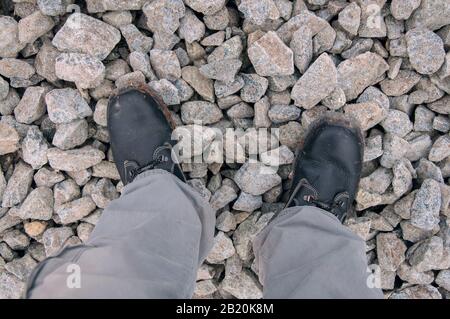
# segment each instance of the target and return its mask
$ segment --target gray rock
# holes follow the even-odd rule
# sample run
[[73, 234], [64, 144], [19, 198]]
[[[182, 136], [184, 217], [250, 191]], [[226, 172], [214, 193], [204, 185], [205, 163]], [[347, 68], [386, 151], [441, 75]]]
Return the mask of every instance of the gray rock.
[[384, 59], [377, 54], [371, 52], [367, 52], [344, 61], [338, 65], [337, 70], [338, 86], [342, 88], [348, 100], [352, 100], [358, 97], [358, 96], [364, 89], [373, 84], [389, 69], [389, 65], [384, 60]]
[[0, 155], [2, 155], [15, 152], [19, 147], [19, 142], [20, 138], [15, 128], [9, 125], [4, 123], [0, 123]]
[[6, 188], [3, 195], [2, 206], [5, 207], [12, 207], [21, 203], [25, 198], [31, 185], [33, 177], [33, 169], [29, 165], [24, 163], [20, 161], [15, 167], [12, 175], [8, 181]]
[[274, 105], [269, 109], [268, 116], [272, 123], [282, 123], [294, 120], [296, 120], [300, 117], [301, 111], [299, 108], [294, 105]]
[[337, 72], [334, 63], [326, 53], [321, 54], [298, 81], [293, 88], [291, 94], [292, 98], [297, 106], [309, 109], [313, 107], [333, 92], [337, 84]]
[[244, 16], [247, 20], [256, 25], [262, 25], [269, 20], [275, 20], [280, 18], [280, 13], [274, 1], [272, 0], [264, 0], [260, 1], [256, 0], [242, 0], [237, 8], [244, 14]]
[[284, 125], [280, 126], [279, 131], [279, 139], [281, 144], [287, 146], [292, 150], [296, 149], [304, 133], [304, 130], [299, 122], [291, 121], [290, 122]]
[[175, 105], [180, 104], [181, 100], [179, 94], [178, 95], [178, 90], [175, 85], [172, 84], [172, 83], [165, 79], [162, 79], [158, 81], [152, 81], [149, 83], [149, 87], [159, 94], [158, 95], [163, 99], [163, 101], [168, 105]]
[[[131, 24], [133, 21], [133, 17], [130, 11], [124, 10], [126, 11], [111, 11], [106, 13], [102, 15], [102, 20], [111, 25], [115, 27], [120, 29], [122, 27]], [[149, 41], [147, 38], [145, 42]], [[152, 40], [151, 40], [152, 43], [154, 41]]]
[[148, 28], [154, 33], [163, 34], [173, 34], [179, 28], [180, 24], [180, 19], [185, 15], [186, 11], [185, 6], [181, 0], [157, 0], [145, 4], [142, 9], [145, 15]]
[[243, 50], [243, 46], [241, 38], [238, 36], [234, 36], [215, 49], [207, 58], [208, 63], [216, 62], [228, 59], [239, 59]]
[[214, 104], [209, 102], [199, 101], [191, 101], [183, 104], [181, 108], [181, 118], [185, 124], [198, 124], [205, 125], [215, 123], [219, 121], [223, 116], [222, 111]]
[[79, 171], [93, 166], [99, 163], [104, 159], [105, 155], [103, 152], [91, 146], [87, 146], [77, 149], [64, 151], [57, 148], [52, 148], [48, 150], [47, 154], [49, 162], [51, 167], [58, 170], [69, 171], [67, 172], [75, 171]]
[[185, 0], [184, 2], [191, 8], [195, 11], [202, 13], [206, 15], [211, 15], [216, 13], [223, 8], [225, 4], [225, 0], [213, 0], [209, 1], [197, 0]]
[[54, 198], [55, 204], [57, 207], [68, 202], [70, 202], [80, 197], [80, 189], [78, 185], [76, 184], [74, 180], [70, 179], [67, 179], [55, 185], [54, 190]]
[[227, 277], [221, 282], [220, 289], [224, 290], [227, 293], [239, 299], [261, 299], [263, 296], [261, 287], [256, 278], [247, 270], [244, 270], [235, 276]]
[[18, 36], [18, 24], [14, 18], [7, 16], [0, 16], [0, 57], [5, 58], [12, 58], [16, 57], [17, 53], [22, 50], [25, 46], [25, 44], [20, 42]]
[[216, 228], [224, 232], [228, 232], [236, 229], [237, 223], [236, 224], [236, 219], [234, 216], [234, 214], [228, 211], [225, 211], [219, 215], [216, 220]]
[[253, 240], [262, 229], [266, 226], [273, 216], [273, 213], [268, 213], [261, 215], [257, 213], [253, 213], [250, 217], [246, 219], [241, 223], [235, 231], [233, 235], [233, 239], [236, 250], [237, 253], [243, 262], [249, 262], [253, 256], [252, 245]]
[[43, 235], [42, 240], [45, 248], [45, 252], [47, 257], [55, 255], [64, 245], [69, 238], [73, 235], [73, 230], [69, 227], [60, 227], [56, 228], [50, 228], [45, 231]]
[[207, 263], [217, 264], [221, 263], [235, 254], [235, 249], [232, 240], [222, 232], [218, 232], [218, 233], [214, 238], [213, 246], [206, 259]]
[[430, 285], [417, 285], [415, 286], [407, 287], [390, 295], [389, 299], [442, 299], [442, 297], [438, 290], [434, 287]]
[[361, 16], [361, 8], [355, 3], [351, 3], [344, 8], [338, 15], [338, 20], [339, 26], [353, 36], [357, 35], [360, 24]]
[[383, 194], [391, 184], [393, 177], [392, 171], [383, 167], [380, 167], [368, 176], [361, 179], [360, 182], [359, 187], [369, 192], [374, 193]]
[[417, 243], [409, 248], [407, 253], [407, 257], [409, 262], [417, 271], [422, 272], [432, 270], [437, 268], [438, 262], [442, 259], [443, 251], [443, 241], [440, 237], [434, 236], [424, 241]]
[[417, 193], [415, 199], [411, 208], [411, 221], [412, 225], [425, 230], [432, 230], [439, 222], [439, 214], [441, 203], [441, 194], [440, 190], [439, 183], [431, 179], [426, 179], [422, 184], [420, 189]]
[[255, 103], [254, 108], [254, 127], [257, 128], [267, 128], [271, 126], [271, 121], [268, 115], [268, 113], [270, 106], [269, 99], [266, 97], [262, 98], [262, 99]]
[[394, 176], [393, 177], [392, 184], [394, 192], [397, 196], [401, 196], [411, 190], [413, 185], [412, 182], [413, 177], [411, 171], [412, 166], [410, 162], [406, 159], [402, 159], [395, 163], [393, 167], [393, 172]]
[[38, 187], [31, 192], [27, 197], [21, 206], [18, 215], [21, 219], [29, 219], [46, 220], [50, 220], [53, 214], [53, 208], [54, 202], [53, 197], [53, 193], [51, 189], [47, 187]]
[[239, 71], [242, 65], [241, 61], [237, 59], [229, 59], [222, 61], [218, 62], [214, 62], [201, 66], [199, 70], [201, 74], [205, 76], [206, 78], [211, 79], [217, 80], [228, 84], [234, 81], [236, 75]]
[[98, 87], [102, 82], [105, 75], [105, 67], [100, 60], [89, 55], [77, 53], [63, 53], [56, 58], [55, 65], [55, 73], [57, 77], [63, 80], [73, 82], [80, 88], [85, 89]]
[[364, 160], [364, 162], [368, 162], [373, 160], [379, 157], [383, 154], [382, 141], [382, 136], [380, 135], [375, 135], [377, 136], [370, 137], [365, 141]]
[[406, 247], [402, 240], [397, 237], [394, 233], [381, 233], [376, 236], [377, 251], [378, 261], [381, 268], [390, 271], [396, 271], [398, 267], [402, 264], [405, 258]]
[[261, 99], [265, 94], [268, 87], [268, 81], [267, 79], [256, 74], [241, 74], [244, 80], [244, 85], [240, 92], [241, 99], [245, 102], [251, 103], [255, 103]]
[[252, 43], [248, 50], [248, 56], [258, 75], [263, 76], [277, 76], [290, 75], [294, 73], [294, 56], [292, 50], [283, 43], [276, 33], [271, 31], [267, 33], [256, 41]]
[[365, 131], [369, 129], [378, 124], [385, 119], [387, 111], [378, 103], [374, 102], [362, 102], [364, 103], [351, 104], [347, 104], [344, 108], [344, 112], [355, 119], [361, 127], [361, 129]]
[[438, 286], [447, 290], [450, 291], [450, 270], [443, 270], [439, 272], [436, 278], [436, 283]]
[[407, 32], [405, 36], [408, 51], [409, 61], [416, 71], [422, 74], [432, 74], [438, 71], [444, 62], [445, 58], [445, 54], [443, 42], [441, 38], [433, 32], [423, 28], [416, 28]]
[[398, 20], [407, 20], [411, 15], [419, 6], [421, 2], [420, 0], [393, 0], [390, 7], [391, 12], [394, 18]]
[[83, 197], [67, 203], [61, 205], [56, 208], [56, 213], [59, 217], [61, 223], [65, 225], [75, 222], [82, 219], [84, 217], [88, 216], [91, 212], [95, 210], [96, 206], [93, 200], [89, 197]]
[[197, 17], [192, 11], [188, 9], [185, 13], [184, 17], [181, 18], [180, 22], [180, 26], [178, 32], [180, 38], [185, 40], [188, 43], [192, 43], [192, 42], [201, 40], [205, 34], [205, 26], [201, 20], [197, 18]]
[[58, 77], [56, 76], [55, 69], [56, 58], [59, 56], [60, 52], [52, 45], [50, 41], [44, 39], [44, 42], [38, 53], [37, 53], [34, 65], [36, 69], [36, 73], [51, 82], [58, 82]]
[[279, 175], [270, 168], [261, 163], [257, 162], [258, 163], [246, 163], [239, 169], [234, 177], [234, 180], [239, 187], [245, 192], [254, 195], [260, 195], [281, 183], [281, 179]]
[[53, 185], [64, 180], [64, 176], [62, 173], [55, 171], [49, 169], [45, 167], [41, 168], [37, 172], [34, 176], [34, 181], [37, 187], [43, 186], [51, 188]]
[[13, 230], [8, 231], [3, 234], [3, 240], [11, 249], [16, 250], [23, 250], [29, 246], [30, 242], [30, 241], [29, 237], [22, 233], [21, 231], [17, 229], [13, 229]]
[[438, 162], [444, 159], [449, 156], [450, 156], [450, 136], [448, 135], [443, 135], [439, 137], [438, 137], [434, 143], [430, 151], [428, 158], [429, 160], [434, 162]]
[[149, 52], [153, 45], [153, 39], [142, 34], [135, 25], [131, 24], [120, 26], [120, 30], [127, 43], [128, 46], [131, 52], [137, 51], [145, 54]]
[[68, 88], [63, 89], [57, 89], [53, 90], [46, 94], [45, 99], [50, 120], [55, 123], [60, 124], [65, 123], [69, 123], [75, 120], [84, 118], [92, 115], [92, 111], [87, 103], [79, 93], [78, 91]]
[[6, 214], [1, 217], [0, 220], [0, 234], [9, 229], [21, 223], [21, 219], [17, 216], [17, 209], [15, 208], [11, 208], [10, 210], [6, 212]]
[[22, 43], [32, 43], [39, 38], [48, 32], [53, 28], [55, 24], [52, 18], [44, 14], [39, 10], [35, 11], [35, 12], [20, 20], [18, 24], [18, 31], [19, 41]]
[[0, 114], [5, 115], [9, 115], [13, 113], [14, 109], [19, 103], [20, 102], [20, 98], [16, 90], [12, 89], [9, 89], [9, 92], [5, 99], [1, 100], [0, 101]]
[[415, 11], [407, 22], [407, 27], [410, 29], [416, 27], [424, 27], [430, 30], [435, 30], [439, 29], [443, 26], [447, 25], [450, 19], [450, 4], [446, 2], [430, 0], [422, 0], [419, 8]]
[[262, 206], [262, 196], [257, 196], [245, 193], [246, 192], [241, 192], [238, 198], [234, 204], [233, 207], [234, 210], [249, 212], [251, 213], [252, 212], [258, 209]]
[[71, 4], [74, 1], [70, 0], [37, 0], [37, 5], [39, 6], [39, 10], [44, 14], [48, 16], [55, 16], [64, 15], [66, 12], [67, 6]]
[[251, 106], [244, 102], [242, 102], [232, 106], [232, 107], [227, 110], [227, 114], [229, 118], [233, 119], [252, 118], [253, 118], [254, 114], [254, 110]]
[[13, 58], [5, 58], [0, 61], [0, 74], [7, 78], [13, 79], [15, 78], [22, 79], [26, 80], [31, 78], [35, 73], [35, 69], [32, 65], [25, 61]]
[[409, 149], [409, 143], [405, 140], [398, 136], [388, 133], [383, 137], [383, 154], [380, 160], [380, 164], [384, 167], [388, 168], [392, 168], [396, 162], [400, 159], [405, 156], [405, 155]]
[[391, 96], [400, 96], [409, 92], [420, 80], [420, 75], [414, 71], [408, 70], [400, 70], [396, 78], [392, 79], [386, 79], [380, 82], [380, 86], [382, 90], [386, 95]]
[[6, 82], [1, 76], [0, 79], [0, 100], [2, 100], [6, 99], [9, 94], [9, 86], [8, 82]]
[[187, 82], [199, 95], [207, 101], [211, 102], [215, 102], [214, 91], [214, 85], [212, 80], [203, 75], [197, 67], [193, 66], [187, 66], [182, 69], [182, 76], [183, 80]]
[[14, 110], [15, 118], [16, 116], [17, 121], [21, 123], [30, 124], [35, 121], [42, 117], [45, 113], [45, 104], [44, 99], [47, 89], [43, 87], [30, 87], [26, 89], [26, 90], [21, 100], [17, 106]]
[[10, 262], [5, 265], [5, 269], [10, 273], [14, 275], [18, 278], [23, 281], [27, 280], [29, 276], [34, 269], [37, 264], [37, 262], [28, 254], [27, 254], [21, 258], [16, 259]]
[[40, 130], [35, 126], [31, 126], [28, 131], [27, 134], [22, 143], [23, 160], [27, 163], [31, 165], [33, 169], [38, 169], [47, 163], [47, 154], [48, 144]]
[[224, 207], [228, 204], [236, 199], [237, 197], [236, 191], [231, 187], [227, 185], [223, 185], [213, 194], [210, 200], [211, 207], [216, 210], [220, 209]]
[[409, 265], [408, 262], [403, 262], [400, 266], [397, 271], [397, 275], [398, 275], [400, 279], [409, 283], [409, 284], [413, 284], [426, 285], [430, 284], [434, 281], [434, 277], [433, 272], [429, 271], [425, 272], [421, 272], [416, 269], [416, 268]]
[[413, 129], [413, 125], [409, 118], [409, 117], [406, 113], [396, 110], [389, 110], [386, 118], [381, 122], [381, 126], [385, 129], [386, 132], [397, 135], [401, 137], [405, 136]]
[[52, 44], [61, 51], [66, 51], [86, 54], [101, 60], [105, 59], [121, 39], [120, 31], [114, 27], [90, 16], [80, 13], [75, 13], [70, 15], [66, 22], [53, 39]]
[[52, 141], [52, 144], [63, 150], [71, 149], [83, 144], [88, 137], [88, 123], [84, 119], [80, 119], [66, 124], [61, 124], [58, 126]]
[[20, 280], [15, 276], [7, 272], [0, 272], [0, 299], [17, 299], [21, 298], [26, 288], [26, 283]]
[[146, 1], [142, 0], [86, 0], [88, 12], [93, 13], [109, 11], [135, 10], [140, 10]]

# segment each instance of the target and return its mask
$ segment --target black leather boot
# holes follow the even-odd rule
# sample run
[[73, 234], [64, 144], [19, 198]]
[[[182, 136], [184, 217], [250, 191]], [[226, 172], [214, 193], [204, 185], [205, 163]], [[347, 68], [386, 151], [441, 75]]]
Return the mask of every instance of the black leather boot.
[[185, 177], [175, 156], [172, 158], [172, 148], [175, 142], [171, 140], [171, 134], [175, 124], [167, 107], [157, 95], [144, 85], [140, 87], [131, 87], [120, 91], [109, 99], [107, 120], [113, 156], [122, 181], [125, 185], [132, 182], [136, 176], [145, 171], [152, 169], [162, 169], [174, 174], [184, 182]]
[[345, 218], [353, 202], [359, 183], [362, 166], [364, 146], [363, 137], [358, 125], [343, 116], [335, 114], [336, 115], [328, 115], [312, 124], [303, 144], [297, 152], [297, 158], [294, 164], [292, 176], [293, 180], [288, 202], [285, 207], [302, 206], [315, 206], [328, 211], [333, 214], [342, 222]]

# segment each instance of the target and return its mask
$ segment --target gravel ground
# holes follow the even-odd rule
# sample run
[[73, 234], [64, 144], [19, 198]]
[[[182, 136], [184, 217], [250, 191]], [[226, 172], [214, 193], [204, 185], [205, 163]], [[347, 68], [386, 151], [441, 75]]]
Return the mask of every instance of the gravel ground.
[[[386, 298], [450, 298], [450, 276], [449, 180], [450, 172], [450, 2], [443, 0], [143, 0], [58, 0], [0, 0], [0, 298], [19, 298], [27, 278], [37, 263], [65, 246], [85, 242], [108, 203], [119, 196], [122, 186], [109, 149], [106, 116], [107, 101], [112, 91], [132, 83], [146, 83], [160, 94], [171, 110], [177, 123], [202, 134], [210, 162], [182, 164], [191, 183], [217, 210], [217, 233], [213, 250], [199, 271], [195, 298], [262, 298], [262, 288], [258, 281], [251, 244], [253, 238], [284, 205], [294, 150], [311, 122], [326, 111], [342, 112], [354, 117], [365, 131], [366, 145], [363, 177], [352, 214], [345, 223], [367, 242], [367, 260], [379, 271]], [[237, 128], [231, 140], [237, 141], [239, 163], [221, 164], [213, 150], [216, 145], [210, 128]], [[248, 150], [246, 139], [257, 139], [252, 128], [278, 128], [277, 143], [267, 145], [276, 153], [260, 153], [258, 163], [244, 164]], [[279, 154], [282, 164], [276, 173], [261, 175], [260, 169], [273, 163], [273, 154]], [[208, 127], [192, 126], [199, 122]]]

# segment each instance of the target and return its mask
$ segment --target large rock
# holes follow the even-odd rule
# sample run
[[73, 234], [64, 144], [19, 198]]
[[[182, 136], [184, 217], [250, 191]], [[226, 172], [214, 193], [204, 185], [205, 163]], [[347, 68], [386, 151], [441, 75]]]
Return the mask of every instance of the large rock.
[[55, 47], [62, 51], [88, 54], [101, 60], [105, 59], [114, 48], [121, 38], [120, 31], [114, 27], [102, 21], [81, 13], [73, 13], [67, 20], [63, 26], [54, 37], [52, 42]]
[[17, 216], [23, 219], [50, 220], [52, 218], [54, 201], [53, 198], [53, 193], [51, 189], [47, 187], [38, 187], [31, 192], [27, 197], [21, 206]]
[[186, 9], [184, 4], [182, 0], [158, 0], [154, 1], [150, 1], [145, 4], [142, 9], [146, 18], [148, 27], [152, 32], [160, 34], [173, 34], [179, 28], [180, 24], [180, 20], [185, 14]]
[[401, 239], [400, 239], [393, 233], [380, 233], [376, 238], [377, 251], [378, 261], [381, 268], [390, 271], [396, 271], [399, 266], [405, 259], [406, 246]]
[[411, 28], [418, 27], [424, 27], [430, 30], [435, 30], [439, 29], [444, 26], [450, 24], [450, 4], [448, 1], [434, 0], [422, 0], [420, 5], [418, 9], [416, 9], [410, 18], [407, 22], [407, 27]]
[[23, 141], [22, 146], [23, 160], [27, 163], [31, 165], [33, 169], [38, 169], [47, 163], [47, 154], [48, 144], [39, 128], [35, 126], [31, 126], [28, 130], [27, 134]]
[[16, 165], [13, 173], [8, 182], [5, 190], [3, 196], [2, 207], [12, 207], [19, 204], [24, 200], [27, 195], [33, 179], [33, 175], [34, 171], [29, 165], [19, 161]]
[[276, 33], [271, 31], [267, 33], [255, 42], [248, 48], [248, 56], [256, 71], [260, 76], [277, 76], [290, 75], [294, 73], [294, 66], [293, 53], [291, 49], [283, 43]]
[[43, 14], [40, 10], [38, 10], [24, 18], [19, 21], [18, 28], [19, 41], [23, 43], [32, 43], [39, 38], [48, 32], [53, 28], [55, 24], [52, 18], [48, 16]]
[[78, 171], [89, 168], [101, 162], [105, 158], [105, 154], [101, 151], [91, 146], [86, 146], [79, 149], [76, 149], [64, 151], [57, 148], [52, 148], [48, 150], [47, 154], [49, 162], [51, 167], [58, 170], [68, 171], [69, 172], [74, 171]]
[[377, 81], [389, 68], [389, 66], [382, 57], [375, 53], [367, 52], [344, 61], [339, 64], [337, 68], [338, 80], [338, 86], [342, 88], [346, 96], [348, 101], [357, 98], [359, 94], [363, 92], [367, 87], [377, 83]]
[[59, 217], [60, 222], [65, 225], [65, 224], [69, 224], [78, 221], [87, 216], [96, 209], [96, 205], [92, 199], [88, 196], [77, 199], [73, 201], [63, 204], [57, 207], [56, 213]]
[[411, 221], [412, 225], [424, 230], [430, 230], [434, 228], [439, 222], [439, 213], [441, 205], [441, 195], [439, 183], [432, 179], [426, 179], [417, 193], [414, 201], [411, 208]]
[[89, 55], [77, 53], [63, 53], [56, 58], [55, 67], [55, 73], [57, 77], [63, 80], [73, 82], [80, 88], [85, 89], [98, 87], [101, 84], [105, 76], [105, 67], [102, 62], [98, 59]]
[[19, 148], [19, 140], [20, 138], [15, 128], [5, 123], [0, 123], [0, 155], [2, 155], [14, 152]]
[[257, 25], [262, 25], [269, 20], [275, 20], [280, 17], [280, 13], [275, 2], [272, 0], [241, 0], [238, 9], [243, 13], [245, 18], [253, 23]]
[[332, 59], [325, 53], [321, 54], [298, 81], [292, 89], [291, 96], [297, 106], [309, 109], [315, 106], [323, 99], [332, 93], [337, 84], [337, 75], [336, 68]]
[[407, 32], [405, 37], [407, 45], [407, 49], [409, 60], [411, 64], [417, 72], [427, 75], [432, 74], [438, 71], [444, 62], [445, 58], [445, 53], [443, 41], [438, 35], [433, 32], [423, 28], [416, 28]]
[[275, 173], [272, 168], [266, 166], [260, 162], [252, 163], [247, 162], [241, 166], [241, 167], [234, 176], [234, 180], [239, 187], [245, 192], [254, 195], [261, 195], [281, 183], [281, 177]]
[[109, 11], [114, 11], [135, 10], [140, 10], [144, 4], [148, 0], [86, 0], [87, 7], [88, 13], [95, 13]]
[[18, 30], [18, 25], [17, 21], [13, 18], [8, 16], [0, 16], [0, 57], [5, 58], [12, 58], [16, 57], [17, 53], [24, 48], [26, 44], [19, 41]]
[[181, 118], [184, 124], [196, 124], [205, 125], [215, 123], [222, 119], [223, 115], [221, 110], [213, 103], [202, 101], [191, 101], [183, 104], [181, 108]]
[[224, 7], [226, 0], [210, 0], [206, 1], [202, 0], [185, 0], [184, 2], [195, 11], [202, 13], [206, 15], [212, 15], [216, 13], [221, 9]]
[[84, 118], [92, 115], [92, 110], [77, 90], [69, 88], [63, 89], [55, 89], [46, 94], [45, 99], [50, 120], [57, 124], [69, 123], [75, 120]]

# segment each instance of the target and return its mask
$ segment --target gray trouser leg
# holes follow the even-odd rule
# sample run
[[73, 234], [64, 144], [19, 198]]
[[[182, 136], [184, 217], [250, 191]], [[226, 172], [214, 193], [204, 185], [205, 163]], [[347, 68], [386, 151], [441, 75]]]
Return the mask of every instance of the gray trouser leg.
[[[87, 244], [63, 249], [57, 256], [49, 258], [41, 263], [33, 273], [29, 281], [27, 296], [33, 298], [190, 298], [193, 294], [198, 266], [203, 262], [211, 247], [214, 235], [215, 213], [192, 188], [165, 171], [155, 170], [141, 174], [133, 183], [126, 186], [121, 197], [108, 205]], [[69, 288], [67, 283], [74, 268], [70, 265], [79, 266], [81, 288]]]
[[259, 234], [254, 242], [254, 248], [260, 279], [264, 286], [264, 298], [383, 298], [381, 290], [376, 288], [370, 289], [367, 284], [368, 275], [364, 241], [345, 227], [331, 214], [321, 209], [313, 207], [293, 207], [283, 211]]

